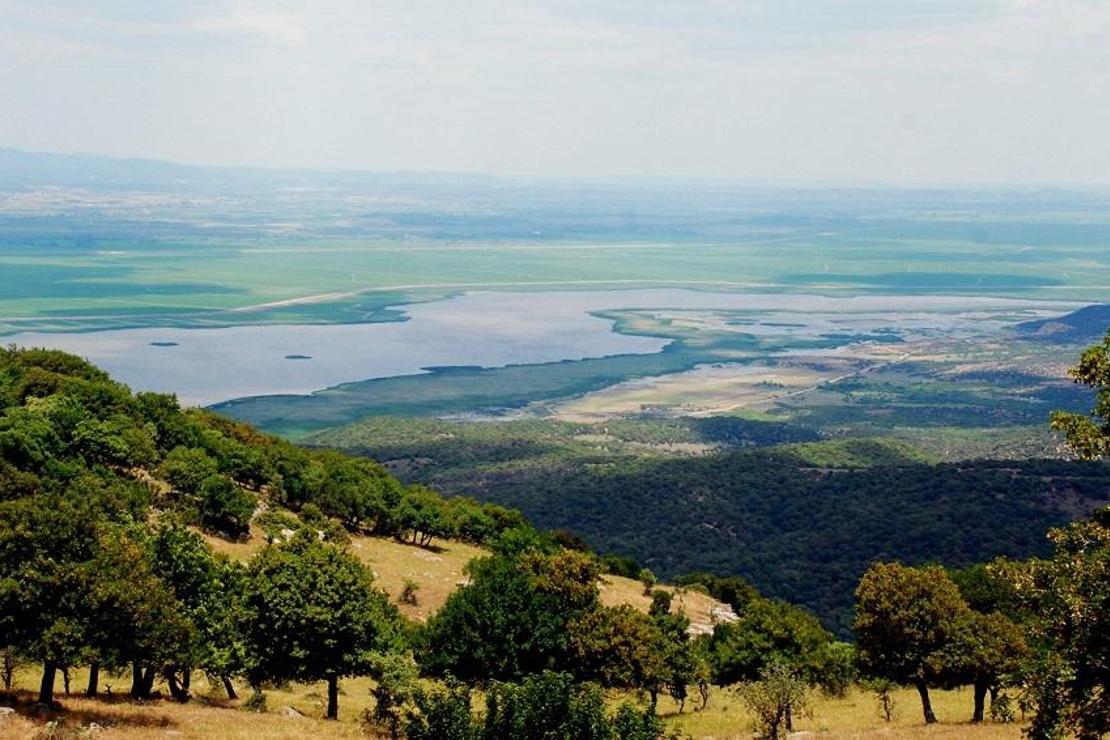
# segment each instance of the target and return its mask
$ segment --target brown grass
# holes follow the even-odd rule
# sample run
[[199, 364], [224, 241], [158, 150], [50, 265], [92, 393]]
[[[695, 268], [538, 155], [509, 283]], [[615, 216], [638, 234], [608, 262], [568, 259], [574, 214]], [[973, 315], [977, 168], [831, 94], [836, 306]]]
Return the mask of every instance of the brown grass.
[[[120, 694], [128, 688], [125, 678], [104, 680], [114, 687], [115, 697], [86, 698], [58, 696], [64, 710], [54, 715], [69, 732], [66, 737], [90, 737], [86, 729], [93, 722], [104, 729], [96, 737], [132, 740], [153, 740], [157, 738], [227, 738], [231, 740], [262, 738], [363, 738], [358, 720], [363, 710], [371, 705], [369, 679], [348, 679], [341, 682], [340, 722], [324, 722], [324, 684], [295, 685], [267, 691], [267, 712], [253, 713], [225, 700], [219, 686], [209, 687], [202, 676], [194, 680], [195, 699], [186, 705], [169, 701], [133, 702]], [[895, 693], [896, 718], [889, 726], [881, 722], [873, 696], [858, 690], [841, 699], [817, 698], [811, 717], [798, 718], [795, 726], [801, 737], [818, 737], [834, 740], [957, 740], [1019, 740], [1020, 726], [988, 723], [978, 726], [965, 723], [972, 707], [970, 690], [933, 691], [934, 705], [941, 723], [925, 727], [915, 691], [901, 690]], [[686, 711], [679, 715], [673, 702], [663, 696], [659, 709], [668, 727], [703, 740], [752, 737], [750, 718], [735, 692], [727, 689], [714, 689], [706, 711], [693, 711], [694, 700], [688, 701]], [[50, 718], [28, 716], [38, 675], [31, 669], [17, 675], [18, 715], [0, 722], [0, 739], [33, 738]], [[74, 671], [74, 687], [83, 686], [85, 673]], [[613, 704], [631, 697], [616, 694], [611, 699]]]
[[[439, 540], [431, 550], [403, 543], [390, 538], [358, 536], [351, 539], [351, 550], [372, 569], [377, 583], [391, 598], [405, 616], [422, 621], [441, 608], [451, 593], [466, 580], [464, 569], [469, 560], [490, 554], [482, 548], [456, 541]], [[628, 603], [645, 613], [652, 600], [644, 595], [641, 582], [616, 576], [605, 576], [600, 585], [601, 601], [610, 606]], [[674, 607], [683, 609], [693, 623], [708, 626], [712, 624], [711, 610], [721, 604], [703, 593], [664, 586], [659, 587], [675, 593]], [[229, 541], [201, 533], [215, 550], [239, 561], [248, 559], [265, 545], [265, 537], [261, 530], [252, 526], [250, 538], [240, 541]], [[400, 603], [399, 598], [406, 577], [414, 580], [419, 586], [416, 605]]]
[[[992, 724], [973, 725], [967, 722], [972, 710], [972, 695], [970, 689], [931, 692], [934, 709], [940, 722], [932, 726], [925, 726], [916, 690], [902, 689], [894, 692], [895, 718], [889, 725], [882, 721], [876, 700], [871, 693], [856, 689], [843, 698], [817, 697], [813, 703], [811, 716], [795, 720], [795, 730], [800, 733], [813, 733], [799, 737], [816, 737], [842, 740], [871, 738], [889, 740], [916, 740], [923, 737], [932, 740], [954, 740], [959, 737], [974, 740], [1018, 740], [1021, 736], [1021, 727], [1015, 724]], [[738, 695], [731, 689], [714, 689], [705, 711], [690, 711], [696, 701], [687, 700], [687, 710], [680, 716], [674, 703], [665, 697], [660, 700], [659, 711], [665, 718], [669, 727], [689, 733], [696, 738], [752, 738], [751, 719]]]

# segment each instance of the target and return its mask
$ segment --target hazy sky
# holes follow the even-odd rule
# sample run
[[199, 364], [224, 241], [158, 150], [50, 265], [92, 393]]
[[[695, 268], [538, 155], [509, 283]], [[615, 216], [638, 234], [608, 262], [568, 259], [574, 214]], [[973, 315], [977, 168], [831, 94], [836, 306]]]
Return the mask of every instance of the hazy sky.
[[635, 175], [791, 180], [923, 182], [1110, 183], [1110, 0], [438, 0], [176, 0], [0, 0], [0, 147], [151, 157], [206, 163], [567, 175]]

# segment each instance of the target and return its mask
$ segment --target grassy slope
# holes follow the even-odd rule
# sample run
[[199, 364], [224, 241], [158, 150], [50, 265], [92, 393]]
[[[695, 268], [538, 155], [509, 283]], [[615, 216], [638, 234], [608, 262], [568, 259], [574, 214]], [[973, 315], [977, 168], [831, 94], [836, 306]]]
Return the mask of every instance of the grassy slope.
[[[467, 579], [463, 569], [470, 560], [488, 554], [484, 549], [456, 541], [438, 541], [434, 549], [425, 549], [386, 538], [359, 536], [352, 539], [351, 548], [373, 571], [378, 585], [388, 594], [406, 617], [423, 621], [440, 608], [455, 589]], [[603, 577], [600, 588], [602, 602], [611, 606], [627, 603], [646, 613], [650, 604], [639, 581], [608, 575]], [[694, 624], [709, 627], [712, 621], [711, 611], [722, 604], [709, 597], [695, 591], [680, 590], [675, 596], [675, 607], [683, 609]], [[238, 559], [247, 559], [264, 545], [264, 539], [260, 531], [253, 529], [250, 539], [240, 542], [231, 542], [205, 534], [205, 539], [218, 551]], [[398, 598], [406, 577], [419, 583], [417, 605], [402, 604]], [[667, 586], [661, 585], [664, 590], [674, 590]]]
[[[371, 704], [369, 679], [347, 679], [341, 682], [340, 722], [324, 722], [325, 701], [323, 684], [295, 684], [267, 691], [267, 712], [259, 714], [241, 710], [238, 702], [226, 702], [219, 687], [212, 687], [199, 675], [194, 681], [195, 701], [184, 705], [169, 701], [134, 703], [118, 695], [127, 685], [126, 678], [106, 679], [102, 685], [113, 685], [116, 696], [109, 698], [63, 697], [60, 679], [57, 692], [65, 710], [61, 721], [74, 734], [54, 737], [89, 737], [79, 730], [94, 722], [105, 729], [94, 736], [122, 740], [151, 740], [171, 737], [239, 740], [313, 738], [364, 738], [357, 719]], [[991, 724], [976, 726], [965, 723], [971, 708], [970, 690], [933, 691], [933, 704], [941, 723], [928, 728], [922, 723], [916, 692], [905, 688], [895, 693], [896, 720], [888, 727], [880, 721], [873, 697], [858, 690], [841, 699], [818, 698], [814, 703], [812, 716], [798, 719], [797, 731], [816, 733], [831, 740], [862, 738], [952, 740], [1016, 740], [1021, 737], [1020, 726]], [[700, 739], [750, 738], [750, 717], [733, 691], [716, 688], [705, 711], [691, 711], [692, 700], [682, 715], [668, 698], [662, 696], [659, 709], [668, 726]], [[46, 720], [26, 717], [39, 674], [32, 670], [20, 670], [16, 677], [18, 715], [0, 721], [0, 738], [7, 740], [34, 738]], [[73, 671], [74, 686], [82, 686], [87, 677], [83, 671]], [[630, 697], [613, 693], [613, 703]], [[287, 707], [304, 716], [290, 715]]]

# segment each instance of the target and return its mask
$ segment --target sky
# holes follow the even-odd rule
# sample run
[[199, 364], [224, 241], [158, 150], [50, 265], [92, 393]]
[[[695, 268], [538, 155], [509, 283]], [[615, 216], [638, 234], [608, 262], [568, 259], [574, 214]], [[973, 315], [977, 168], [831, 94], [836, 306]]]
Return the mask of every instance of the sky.
[[323, 0], [0, 0], [0, 145], [28, 150], [155, 158], [206, 164], [463, 172], [558, 177], [698, 178], [750, 182], [884, 182], [898, 184], [1110, 184], [1110, 0]]

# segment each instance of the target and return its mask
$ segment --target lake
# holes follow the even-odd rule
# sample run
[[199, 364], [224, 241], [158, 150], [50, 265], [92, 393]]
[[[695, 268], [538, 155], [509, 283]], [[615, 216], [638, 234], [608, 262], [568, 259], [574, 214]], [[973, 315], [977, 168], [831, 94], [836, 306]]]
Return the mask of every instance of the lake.
[[591, 315], [592, 311], [627, 309], [743, 312], [750, 315], [735, 329], [751, 333], [779, 332], [809, 334], [837, 328], [858, 331], [893, 328], [904, 332], [993, 331], [1017, 320], [1063, 313], [1079, 305], [1072, 303], [985, 297], [863, 295], [852, 297], [799, 294], [723, 293], [676, 289], [599, 291], [471, 292], [444, 300], [402, 306], [406, 322], [337, 324], [249, 325], [210, 329], [148, 328], [79, 333], [20, 333], [7, 338], [16, 345], [59, 348], [85, 357], [135, 389], [175, 392], [184, 404], [207, 405], [232, 398], [274, 394], [304, 394], [346, 382], [422, 373], [434, 366], [493, 367], [662, 351], [668, 339], [614, 333], [612, 321]]

